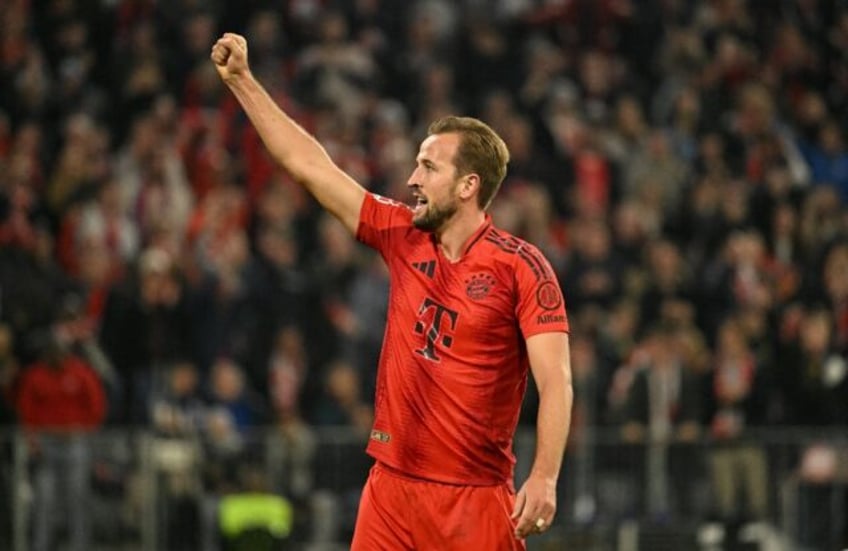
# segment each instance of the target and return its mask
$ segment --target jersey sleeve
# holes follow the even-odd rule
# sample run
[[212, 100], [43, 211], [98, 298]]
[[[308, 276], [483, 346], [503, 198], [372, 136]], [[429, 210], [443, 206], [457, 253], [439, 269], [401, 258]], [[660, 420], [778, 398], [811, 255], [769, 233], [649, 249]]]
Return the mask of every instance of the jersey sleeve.
[[525, 339], [536, 334], [548, 332], [569, 332], [569, 327], [563, 295], [555, 273], [549, 262], [538, 249], [528, 244], [523, 244], [517, 255], [515, 275], [517, 291], [516, 314], [522, 334]]
[[388, 251], [393, 247], [398, 236], [406, 233], [411, 226], [412, 213], [409, 207], [398, 202], [372, 193], [367, 193], [360, 214], [360, 218], [356, 236], [359, 241], [377, 250], [385, 257]]

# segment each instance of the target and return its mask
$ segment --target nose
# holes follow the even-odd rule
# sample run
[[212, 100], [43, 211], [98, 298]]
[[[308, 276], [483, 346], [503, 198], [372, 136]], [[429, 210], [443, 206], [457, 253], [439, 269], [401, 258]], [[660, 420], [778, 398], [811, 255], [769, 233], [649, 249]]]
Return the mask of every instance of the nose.
[[412, 171], [412, 172], [409, 177], [406, 185], [411, 188], [417, 187], [419, 186], [418, 181], [419, 181], [418, 176], [418, 168], [417, 168]]

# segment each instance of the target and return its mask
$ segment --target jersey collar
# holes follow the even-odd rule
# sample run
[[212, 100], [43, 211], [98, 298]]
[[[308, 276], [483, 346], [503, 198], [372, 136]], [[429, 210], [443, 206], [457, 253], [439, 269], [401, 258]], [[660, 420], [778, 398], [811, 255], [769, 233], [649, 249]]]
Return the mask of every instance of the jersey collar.
[[[472, 249], [492, 226], [492, 219], [490, 214], [486, 213], [484, 221], [480, 226], [466, 241], [463, 247], [461, 255], [457, 262], [469, 254]], [[435, 234], [431, 234], [430, 238], [432, 243], [437, 249], [439, 246]]]

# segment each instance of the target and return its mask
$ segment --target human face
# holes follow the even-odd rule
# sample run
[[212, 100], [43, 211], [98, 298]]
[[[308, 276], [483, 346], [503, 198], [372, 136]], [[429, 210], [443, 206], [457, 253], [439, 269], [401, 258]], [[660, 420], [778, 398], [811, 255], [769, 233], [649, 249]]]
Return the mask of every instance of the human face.
[[457, 190], [460, 179], [457, 175], [454, 159], [459, 143], [459, 136], [452, 133], [430, 135], [422, 142], [416, 161], [416, 166], [407, 183], [415, 199], [413, 211], [413, 224], [419, 229], [432, 232], [440, 230], [453, 216], [459, 208], [459, 201]]

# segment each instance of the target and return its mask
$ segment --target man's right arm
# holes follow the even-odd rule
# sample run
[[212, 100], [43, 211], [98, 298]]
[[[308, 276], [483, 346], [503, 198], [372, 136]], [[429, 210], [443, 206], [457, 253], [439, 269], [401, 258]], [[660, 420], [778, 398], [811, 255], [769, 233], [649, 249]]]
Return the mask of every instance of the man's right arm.
[[247, 59], [247, 45], [244, 37], [231, 33], [225, 33], [212, 48], [211, 57], [222, 79], [237, 99], [254, 126], [274, 160], [311, 193], [319, 203], [342, 222], [352, 234], [356, 234], [361, 209], [366, 191], [334, 163], [320, 143], [280, 109], [263, 87], [250, 72]]

